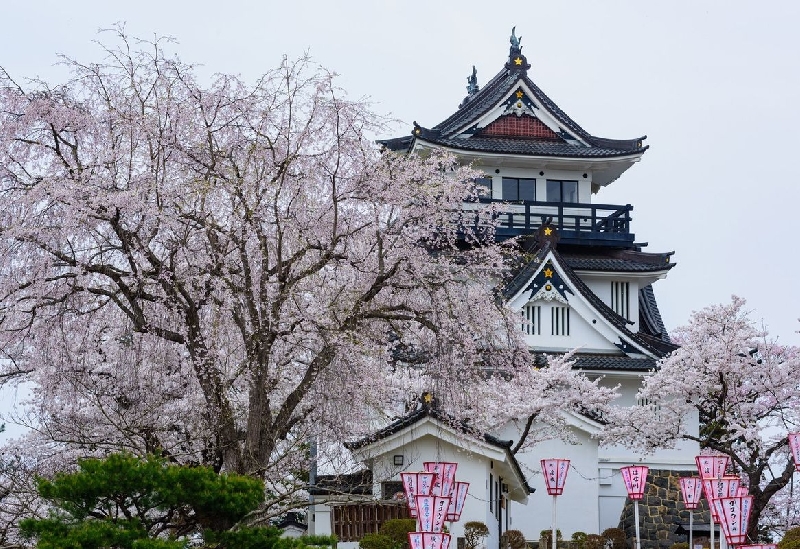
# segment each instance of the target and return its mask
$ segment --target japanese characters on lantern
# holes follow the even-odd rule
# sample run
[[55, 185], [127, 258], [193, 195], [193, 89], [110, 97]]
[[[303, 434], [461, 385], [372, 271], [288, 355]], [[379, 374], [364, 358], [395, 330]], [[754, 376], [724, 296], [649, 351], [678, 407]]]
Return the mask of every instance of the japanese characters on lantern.
[[716, 499], [712, 502], [715, 508], [727, 542], [732, 545], [741, 545], [747, 541], [747, 532], [752, 504], [753, 496], [744, 496], [742, 497], [724, 497]]
[[795, 467], [796, 471], [800, 471], [800, 432], [795, 433], [788, 433], [788, 439], [789, 445], [795, 463]]
[[729, 457], [722, 455], [702, 455], [695, 458], [699, 475], [701, 479], [716, 478], [723, 477], [729, 461]]
[[646, 478], [649, 470], [647, 466], [628, 466], [620, 469], [629, 497], [633, 500], [641, 500], [644, 494]]
[[687, 509], [693, 510], [698, 507], [702, 494], [703, 486], [700, 478], [694, 477], [683, 477], [679, 479], [681, 492], [684, 504]]
[[544, 477], [547, 491], [549, 495], [557, 496], [563, 493], [565, 482], [569, 468], [570, 460], [566, 459], [543, 459], [540, 461]]

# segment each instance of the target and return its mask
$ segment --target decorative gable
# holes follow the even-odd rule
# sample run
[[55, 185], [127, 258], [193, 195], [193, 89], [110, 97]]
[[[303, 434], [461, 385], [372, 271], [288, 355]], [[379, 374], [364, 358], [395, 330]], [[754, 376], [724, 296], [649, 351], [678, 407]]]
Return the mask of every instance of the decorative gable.
[[489, 136], [508, 137], [516, 137], [521, 138], [563, 141], [557, 134], [538, 119], [527, 114], [517, 115], [509, 114], [500, 117], [493, 121], [480, 131], [481, 135]]

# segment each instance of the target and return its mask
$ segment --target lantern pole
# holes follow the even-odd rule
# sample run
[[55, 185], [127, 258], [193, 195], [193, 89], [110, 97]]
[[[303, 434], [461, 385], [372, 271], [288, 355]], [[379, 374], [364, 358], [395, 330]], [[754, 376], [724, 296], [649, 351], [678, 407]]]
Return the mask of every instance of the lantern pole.
[[640, 536], [639, 501], [644, 495], [646, 480], [649, 469], [647, 466], [636, 466], [635, 465], [620, 468], [621, 473], [630, 499], [634, 501], [635, 532], [636, 538], [636, 549], [641, 549]]
[[564, 485], [569, 468], [570, 460], [566, 459], [541, 459], [540, 463], [542, 470], [546, 487], [548, 494], [553, 496], [551, 534], [552, 538], [551, 543], [551, 549], [557, 549], [557, 496], [563, 494]]
[[553, 498], [552, 513], [552, 534], [551, 532], [552, 540], [551, 545], [552, 549], [557, 549], [557, 530], [556, 526], [557, 514], [556, 508], [557, 504], [557, 495], [554, 494], [552, 497]]

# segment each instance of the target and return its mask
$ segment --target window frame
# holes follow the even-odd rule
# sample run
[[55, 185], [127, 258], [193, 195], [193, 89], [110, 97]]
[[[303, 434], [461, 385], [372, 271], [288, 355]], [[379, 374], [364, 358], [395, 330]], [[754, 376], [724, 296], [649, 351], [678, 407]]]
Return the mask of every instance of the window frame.
[[[580, 203], [580, 194], [579, 190], [580, 186], [578, 180], [548, 179], [547, 178], [545, 185], [546, 202], [555, 202], [575, 204]], [[570, 202], [564, 200], [564, 183], [573, 183], [575, 186], [575, 202]], [[551, 194], [551, 183], [558, 183], [558, 190], [559, 200], [551, 200], [550, 196]]]
[[[504, 176], [501, 178], [502, 198], [505, 201], [520, 202], [536, 202], [536, 187], [537, 181], [535, 178], [521, 177], [508, 177]], [[532, 193], [532, 198], [520, 198], [520, 182], [529, 182]], [[516, 197], [511, 198], [506, 195], [506, 188], [507, 182], [509, 183], [513, 182], [516, 190]]]

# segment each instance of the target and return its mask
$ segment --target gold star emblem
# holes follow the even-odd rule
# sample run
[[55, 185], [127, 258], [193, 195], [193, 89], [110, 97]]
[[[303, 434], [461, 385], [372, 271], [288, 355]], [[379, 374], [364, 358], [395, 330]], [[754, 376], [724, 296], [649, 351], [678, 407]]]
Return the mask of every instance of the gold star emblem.
[[514, 59], [515, 66], [516, 65], [522, 65], [522, 59], [519, 57], [518, 57]]
[[414, 133], [418, 135], [420, 134], [420, 129], [416, 129]]
[[524, 96], [524, 92], [523, 94], [522, 90], [518, 90], [516, 93], [516, 97], [518, 98], [522, 98]]
[[546, 268], [544, 271], [545, 277], [548, 278], [552, 278], [553, 274], [553, 272], [550, 268]]
[[425, 403], [431, 403], [432, 399], [432, 397], [431, 393], [425, 393], [423, 398]]
[[545, 236], [550, 236], [552, 232], [552, 228], [550, 227], [545, 227], [544, 232]]

